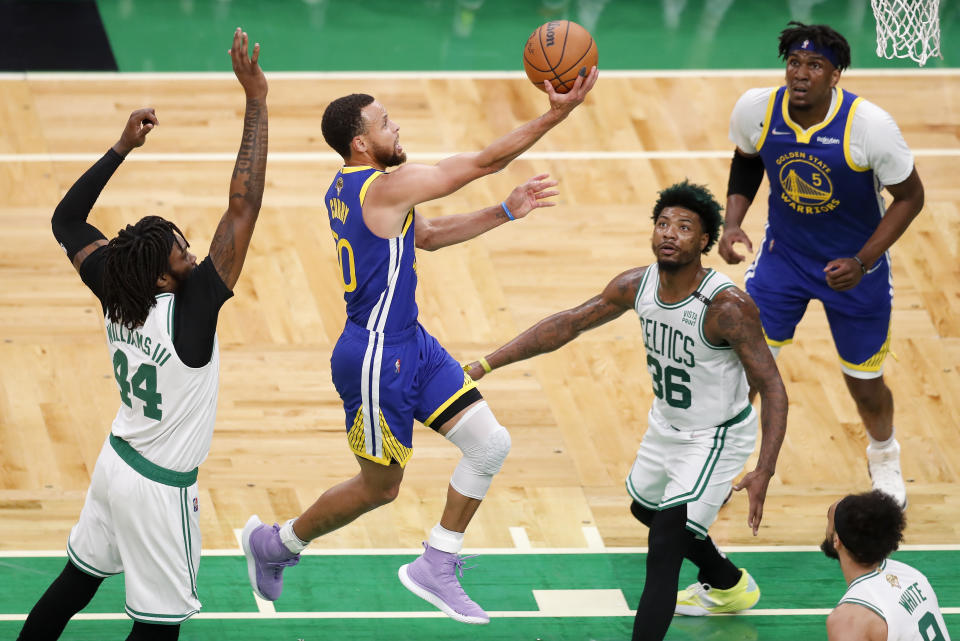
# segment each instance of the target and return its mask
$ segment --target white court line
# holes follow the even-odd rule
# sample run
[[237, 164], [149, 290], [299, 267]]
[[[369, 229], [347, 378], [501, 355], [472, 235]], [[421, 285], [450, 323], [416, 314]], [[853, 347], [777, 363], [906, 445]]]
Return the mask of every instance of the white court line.
[[[526, 79], [525, 73], [520, 70], [495, 70], [491, 71], [325, 71], [265, 72], [269, 80], [425, 80]], [[218, 72], [0, 72], [0, 81], [51, 81], [55, 82], [120, 81], [128, 82], [166, 80], [188, 81], [235, 80], [233, 72]], [[646, 78], [765, 77], [783, 79], [785, 68], [751, 69], [659, 69], [645, 70], [607, 69], [601, 68], [601, 78], [642, 79]], [[843, 72], [844, 77], [899, 77], [952, 76], [960, 75], [960, 68], [887, 68], [853, 69]]]
[[[702, 159], [730, 159], [733, 153], [732, 148], [720, 150], [632, 150], [610, 151], [595, 150], [573, 151], [528, 151], [519, 157], [525, 160], [550, 160], [555, 161], [600, 160], [616, 161], [629, 160], [679, 160]], [[144, 153], [131, 154], [124, 162], [236, 162], [236, 152]], [[0, 163], [76, 162], [91, 163], [101, 159], [102, 153], [30, 153], [16, 154], [0, 154]], [[342, 158], [334, 152], [270, 152], [267, 159], [271, 162], [293, 163], [302, 162], [342, 162]], [[951, 157], [960, 156], [960, 148], [923, 148], [911, 150], [915, 157]], [[430, 151], [426, 152], [409, 152], [411, 162], [429, 162], [438, 161], [461, 152], [455, 151]]]
[[[441, 619], [446, 618], [445, 613], [438, 611], [399, 611], [397, 612], [277, 612], [271, 613], [249, 612], [201, 612], [193, 616], [192, 619], [241, 620], [310, 619]], [[753, 609], [732, 614], [706, 615], [710, 616], [752, 616], [756, 617], [773, 616], [827, 616], [832, 610], [828, 608], [821, 609]], [[565, 618], [564, 615], [553, 612], [544, 612], [539, 611], [487, 611], [491, 618]], [[71, 618], [75, 620], [130, 620], [126, 613], [80, 613]], [[571, 616], [582, 617], [610, 617], [614, 616], [633, 617], [636, 611], [630, 609], [626, 609], [621, 612], [606, 612], [594, 614], [579, 613]], [[0, 621], [24, 621], [28, 614], [0, 614]], [[939, 609], [943, 615], [953, 615], [960, 614], [960, 607], [948, 607]]]
[[[528, 549], [506, 548], [464, 548], [463, 554], [503, 555], [558, 554], [646, 554], [647, 547], [607, 547], [600, 549], [587, 547], [569, 548], [538, 548], [532, 547]], [[308, 548], [301, 554], [308, 556], [355, 556], [418, 555], [423, 553], [422, 548], [342, 548], [334, 549]], [[822, 554], [819, 546], [764, 546], [732, 545], [720, 547], [726, 553], [755, 553], [806, 552]], [[0, 558], [40, 558], [44, 557], [63, 558], [67, 556], [65, 550], [35, 550], [31, 551], [5, 550], [0, 552]], [[916, 545], [901, 545], [897, 551], [960, 551], [960, 544], [918, 544]], [[233, 549], [202, 549], [202, 557], [243, 556], [241, 548]]]
[[509, 530], [511, 537], [514, 543], [515, 548], [519, 550], [531, 550], [532, 546], [525, 528], [523, 527], [511, 526]]
[[598, 551], [606, 551], [604, 542], [597, 527], [593, 526], [582, 526], [582, 531], [587, 544], [587, 549]]

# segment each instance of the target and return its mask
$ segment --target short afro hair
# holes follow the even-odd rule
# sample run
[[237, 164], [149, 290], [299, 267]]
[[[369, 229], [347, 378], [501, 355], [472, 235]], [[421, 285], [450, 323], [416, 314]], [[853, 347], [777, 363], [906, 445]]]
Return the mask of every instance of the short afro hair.
[[351, 151], [351, 142], [357, 136], [365, 133], [366, 127], [361, 114], [362, 109], [374, 102], [374, 97], [366, 94], [351, 94], [337, 99], [330, 103], [326, 108], [322, 117], [321, 128], [323, 136], [328, 145], [345, 159], [349, 158]]
[[652, 217], [655, 222], [663, 210], [668, 207], [680, 207], [696, 213], [700, 218], [704, 232], [708, 234], [709, 240], [701, 253], [707, 254], [719, 237], [722, 220], [721, 214], [722, 208], [708, 188], [703, 185], [694, 184], [685, 180], [668, 187], [659, 192], [659, 197], [654, 207]]
[[893, 497], [878, 490], [846, 496], [838, 503], [834, 513], [834, 530], [854, 560], [861, 565], [873, 565], [881, 562], [896, 550], [902, 540], [906, 522], [902, 509]]
[[827, 47], [834, 51], [837, 57], [836, 69], [843, 71], [851, 65], [851, 54], [850, 47], [846, 39], [839, 33], [827, 25], [809, 25], [795, 21], [790, 21], [787, 28], [782, 31], [779, 37], [779, 54], [782, 60], [786, 61], [794, 45], [805, 40], [810, 40], [819, 47]]

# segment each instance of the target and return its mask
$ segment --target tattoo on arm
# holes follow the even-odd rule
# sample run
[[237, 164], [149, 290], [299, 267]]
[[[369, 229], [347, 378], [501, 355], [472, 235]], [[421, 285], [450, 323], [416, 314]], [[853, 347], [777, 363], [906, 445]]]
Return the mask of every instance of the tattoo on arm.
[[645, 268], [638, 268], [619, 275], [606, 287], [603, 293], [594, 297], [577, 307], [557, 313], [539, 322], [490, 355], [487, 359], [492, 367], [497, 367], [555, 350], [571, 341], [583, 332], [595, 328], [620, 316], [628, 309], [632, 308], [634, 296]]
[[749, 296], [734, 287], [717, 294], [708, 309], [705, 325], [706, 335], [711, 342], [725, 342], [731, 346], [741, 360], [750, 386], [759, 392], [761, 399], [762, 442], [757, 468], [773, 473], [785, 433], [787, 412], [787, 397], [777, 365], [764, 339], [758, 311]]
[[265, 173], [268, 145], [267, 108], [265, 99], [247, 99], [243, 130], [240, 147], [231, 179], [228, 209], [221, 220], [211, 244], [210, 255], [214, 265], [225, 284], [232, 289], [238, 279], [260, 209], [265, 185]]

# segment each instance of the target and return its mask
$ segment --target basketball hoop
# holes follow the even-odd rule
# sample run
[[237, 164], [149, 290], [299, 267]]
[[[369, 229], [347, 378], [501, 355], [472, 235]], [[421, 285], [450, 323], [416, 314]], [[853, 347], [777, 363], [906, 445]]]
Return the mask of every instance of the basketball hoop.
[[877, 27], [877, 55], [888, 59], [895, 58], [909, 58], [915, 61], [922, 67], [930, 56], [942, 58], [940, 50], [939, 0], [871, 0], [872, 7]]

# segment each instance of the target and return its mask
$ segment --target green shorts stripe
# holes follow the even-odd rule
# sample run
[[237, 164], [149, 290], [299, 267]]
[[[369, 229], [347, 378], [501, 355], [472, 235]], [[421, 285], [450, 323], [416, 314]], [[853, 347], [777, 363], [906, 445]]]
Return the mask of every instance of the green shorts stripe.
[[128, 615], [136, 621], [159, 624], [170, 625], [178, 625], [200, 611], [194, 610], [184, 614], [161, 614], [140, 612], [129, 607], [129, 605], [125, 605], [125, 610]]
[[710, 477], [720, 457], [726, 437], [727, 428], [725, 424], [718, 427], [714, 437], [714, 442], [692, 490], [661, 501], [659, 508], [661, 510], [698, 500], [706, 488]]
[[99, 578], [105, 578], [119, 574], [102, 571], [92, 566], [80, 559], [70, 545], [68, 540], [67, 549], [68, 557], [75, 567], [86, 574]]
[[196, 578], [193, 565], [192, 552], [192, 543], [190, 530], [189, 513], [188, 498], [186, 489], [181, 489], [181, 512], [182, 528], [188, 573], [190, 578], [191, 590], [192, 596], [198, 598], [196, 587]]

